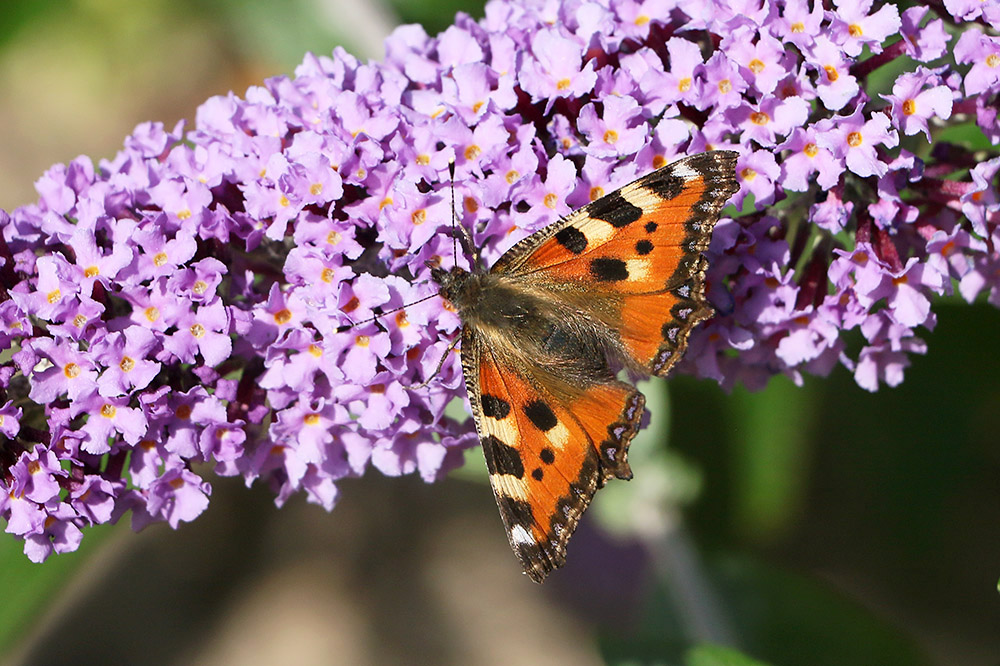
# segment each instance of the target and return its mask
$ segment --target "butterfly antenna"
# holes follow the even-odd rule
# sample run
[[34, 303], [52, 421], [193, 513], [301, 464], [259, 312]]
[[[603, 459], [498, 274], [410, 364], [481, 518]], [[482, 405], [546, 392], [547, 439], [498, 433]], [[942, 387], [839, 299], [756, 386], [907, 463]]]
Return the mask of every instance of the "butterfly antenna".
[[413, 305], [429, 300], [438, 296], [440, 294], [434, 293], [417, 300], [389, 310], [379, 313], [372, 317], [361, 321], [343, 325], [337, 328], [335, 332], [339, 333], [344, 332], [358, 326], [378, 320], [385, 316], [405, 309]]
[[457, 214], [455, 198], [455, 161], [453, 158], [449, 163], [450, 186], [452, 221], [453, 253], [453, 259], [457, 264], [458, 248], [458, 231]]
[[454, 182], [455, 176], [455, 163], [453, 159], [449, 164], [449, 168], [451, 183], [452, 232], [453, 239], [455, 243], [453, 253], [457, 264], [458, 247], [459, 239], [464, 251], [471, 256], [474, 267], [481, 268], [481, 258], [479, 253], [474, 244], [472, 236], [469, 230], [458, 221], [455, 190]]

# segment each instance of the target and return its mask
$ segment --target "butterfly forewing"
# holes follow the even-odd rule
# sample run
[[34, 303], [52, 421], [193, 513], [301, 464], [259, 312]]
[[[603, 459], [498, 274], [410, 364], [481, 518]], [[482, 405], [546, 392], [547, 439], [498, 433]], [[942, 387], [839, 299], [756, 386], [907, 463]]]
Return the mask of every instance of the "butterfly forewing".
[[652, 374], [664, 375], [685, 350], [687, 337], [694, 325], [712, 314], [704, 298], [704, 272], [707, 264], [701, 254], [708, 246], [719, 213], [738, 186], [734, 175], [736, 152], [716, 151], [688, 157], [647, 175], [590, 204], [521, 242], [499, 260], [492, 270], [565, 295], [580, 291], [591, 301], [604, 299], [605, 308], [621, 313], [619, 319], [609, 324], [619, 331], [622, 345], [634, 364]]

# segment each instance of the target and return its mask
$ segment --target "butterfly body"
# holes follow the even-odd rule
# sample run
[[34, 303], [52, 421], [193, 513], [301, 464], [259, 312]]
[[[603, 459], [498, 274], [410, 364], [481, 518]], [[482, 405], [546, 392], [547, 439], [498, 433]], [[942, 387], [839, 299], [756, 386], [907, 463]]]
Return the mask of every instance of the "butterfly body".
[[564, 563], [567, 542], [596, 490], [610, 477], [629, 479], [633, 475], [627, 461], [628, 444], [637, 432], [646, 401], [640, 392], [616, 377], [623, 367], [635, 374], [664, 375], [680, 358], [692, 327], [712, 313], [704, 298], [705, 259], [701, 256], [723, 205], [735, 189], [735, 152], [721, 151], [688, 157], [652, 173], [584, 207], [516, 244], [488, 270], [476, 265], [473, 270], [432, 268], [432, 278], [462, 319], [462, 362], [470, 402], [496, 497], [512, 548], [530, 577], [540, 583], [548, 572]]

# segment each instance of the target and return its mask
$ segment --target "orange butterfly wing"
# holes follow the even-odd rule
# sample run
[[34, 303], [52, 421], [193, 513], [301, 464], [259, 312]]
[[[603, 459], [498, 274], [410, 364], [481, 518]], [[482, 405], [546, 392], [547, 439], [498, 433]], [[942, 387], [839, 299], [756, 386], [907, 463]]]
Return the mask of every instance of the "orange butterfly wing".
[[618, 331], [625, 353], [638, 368], [655, 375], [664, 375], [682, 354], [692, 327], [712, 314], [704, 296], [704, 273], [708, 262], [700, 255], [708, 246], [718, 215], [732, 194], [739, 189], [734, 173], [737, 153], [730, 151], [714, 151], [687, 157], [651, 173], [586, 206], [518, 243], [495, 264], [491, 272], [504, 274], [563, 293], [576, 289], [590, 301], [604, 300], [604, 310], [614, 310], [618, 318], [604, 323]]
[[595, 492], [611, 476], [627, 479], [632, 475], [626, 459], [628, 444], [637, 431], [644, 405], [644, 396], [632, 387], [620, 381], [596, 382], [580, 390], [570, 402], [552, 395], [544, 387], [497, 358], [497, 354], [467, 331], [463, 338], [463, 357], [469, 394], [492, 485], [511, 546], [529, 577], [540, 583], [551, 570], [564, 564], [567, 543]]

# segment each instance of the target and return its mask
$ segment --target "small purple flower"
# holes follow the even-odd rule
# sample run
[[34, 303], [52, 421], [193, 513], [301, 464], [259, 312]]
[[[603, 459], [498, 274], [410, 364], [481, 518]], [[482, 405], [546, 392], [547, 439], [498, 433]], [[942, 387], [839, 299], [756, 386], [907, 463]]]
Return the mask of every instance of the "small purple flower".
[[815, 39], [812, 46], [807, 51], [808, 63], [818, 70], [817, 94], [825, 106], [832, 111], [839, 111], [853, 99], [860, 89], [857, 79], [850, 74], [848, 61], [843, 49], [823, 34]]
[[891, 35], [900, 29], [901, 23], [898, 9], [892, 4], [885, 4], [875, 12], [870, 14], [874, 0], [835, 0], [836, 8], [831, 26], [831, 32], [835, 40], [842, 44], [845, 52], [854, 58], [860, 54], [862, 46], [866, 45], [876, 53], [881, 52], [881, 44]]
[[638, 151], [644, 145], [648, 130], [645, 123], [641, 122], [639, 104], [630, 97], [611, 96], [604, 101], [603, 112], [600, 117], [592, 103], [581, 110], [578, 122], [578, 128], [588, 139], [587, 152], [598, 157], [609, 157], [623, 152], [631, 154]]
[[518, 77], [521, 87], [536, 99], [546, 99], [549, 109], [558, 97], [578, 97], [590, 91], [596, 82], [596, 74], [593, 60], [583, 61], [584, 51], [581, 44], [575, 40], [563, 36], [555, 29], [541, 30], [532, 38], [530, 55], [526, 55]]
[[823, 3], [819, 0], [787, 0], [783, 8], [781, 17], [770, 25], [774, 35], [802, 49], [808, 48], [821, 33], [821, 26], [824, 18]]
[[97, 384], [100, 394], [106, 397], [123, 395], [131, 391], [145, 389], [160, 370], [161, 364], [149, 358], [158, 344], [158, 340], [152, 331], [140, 326], [133, 325], [120, 332], [113, 332], [96, 342], [92, 348], [95, 354], [101, 357], [107, 367], [98, 379]]
[[120, 435], [129, 444], [136, 444], [146, 432], [148, 420], [141, 410], [128, 407], [128, 401], [119, 397], [105, 398], [94, 393], [88, 399], [75, 401], [74, 415], [87, 414], [87, 421], [80, 430], [86, 437], [82, 445], [83, 450], [90, 454], [100, 455], [110, 451], [109, 438], [116, 438]]
[[916, 6], [903, 11], [900, 31], [908, 54], [916, 60], [926, 63], [941, 57], [945, 53], [948, 41], [952, 38], [945, 31], [942, 19], [936, 19], [929, 22], [921, 28], [920, 24], [930, 8], [925, 6]]
[[890, 121], [884, 113], [878, 112], [872, 114], [870, 119], [865, 120], [860, 106], [852, 115], [845, 117], [839, 116], [817, 127], [817, 139], [820, 145], [828, 149], [837, 157], [845, 160], [848, 169], [862, 177], [874, 175], [883, 176], [887, 170], [887, 165], [879, 159], [876, 149], [879, 144], [891, 147], [899, 142], [895, 131], [889, 129]]
[[1000, 83], [1000, 38], [986, 35], [976, 30], [968, 30], [962, 34], [954, 48], [954, 55], [957, 62], [965, 64], [970, 63], [973, 65], [965, 76], [964, 83], [965, 90], [967, 95], [973, 95], [993, 89]]
[[952, 109], [952, 91], [945, 85], [933, 85], [937, 78], [931, 71], [919, 70], [915, 72], [900, 75], [895, 82], [892, 95], [882, 95], [892, 106], [892, 117], [895, 126], [903, 130], [904, 135], [911, 135], [923, 131], [929, 142], [931, 137], [928, 121], [931, 117], [946, 119], [950, 117]]
[[810, 107], [808, 102], [802, 98], [795, 96], [783, 100], [775, 97], [766, 97], [758, 106], [745, 103], [726, 112], [726, 117], [735, 128], [742, 130], [741, 140], [745, 142], [752, 140], [762, 147], [770, 147], [775, 145], [779, 136], [786, 136], [794, 129], [803, 126], [808, 116]]
[[787, 73], [787, 54], [780, 42], [766, 34], [761, 36], [756, 42], [751, 41], [751, 35], [748, 29], [739, 30], [724, 38], [721, 47], [730, 59], [740, 66], [744, 79], [752, 83], [760, 94], [772, 94], [778, 83]]
[[821, 147], [816, 137], [815, 127], [796, 128], [785, 142], [776, 148], [780, 150], [788, 150], [792, 153], [782, 162], [782, 183], [785, 189], [802, 192], [808, 189], [809, 179], [813, 173], [817, 174], [817, 182], [823, 189], [828, 190], [837, 184], [843, 171], [843, 166], [826, 147]]

